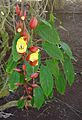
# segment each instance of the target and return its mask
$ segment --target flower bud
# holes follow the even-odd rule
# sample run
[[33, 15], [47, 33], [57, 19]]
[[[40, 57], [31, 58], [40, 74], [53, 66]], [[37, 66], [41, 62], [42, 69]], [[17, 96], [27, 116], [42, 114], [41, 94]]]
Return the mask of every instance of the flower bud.
[[21, 69], [17, 68], [14, 69], [14, 70], [20, 73], [21, 71]]
[[20, 8], [18, 4], [16, 6], [16, 13], [19, 17], [20, 13]]
[[30, 87], [28, 87], [28, 91], [32, 91], [32, 88]]
[[37, 21], [36, 17], [33, 17], [30, 21], [29, 25], [31, 29], [35, 29], [36, 28], [38, 24], [38, 19]]
[[21, 20], [24, 21], [26, 18], [26, 9], [24, 12], [24, 15], [22, 11], [20, 13]]
[[37, 78], [39, 74], [37, 73], [33, 73], [33, 75], [32, 73], [30, 77], [33, 78]]
[[33, 89], [34, 88], [38, 87], [38, 85], [36, 84], [32, 84]]
[[20, 33], [22, 32], [23, 28], [23, 24], [20, 20], [20, 22], [16, 23], [16, 31]]
[[22, 69], [25, 70], [26, 70], [26, 65], [24, 65], [26, 64], [22, 65]]

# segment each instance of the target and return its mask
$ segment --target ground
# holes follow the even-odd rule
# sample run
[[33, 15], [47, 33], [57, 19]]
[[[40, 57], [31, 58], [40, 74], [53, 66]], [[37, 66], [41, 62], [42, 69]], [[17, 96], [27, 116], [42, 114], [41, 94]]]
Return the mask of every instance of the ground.
[[[64, 26], [66, 30], [63, 30], [61, 27], [59, 28], [58, 29], [60, 33], [61, 38], [67, 43], [69, 44], [73, 52], [73, 54], [77, 61], [75, 62], [74, 63], [75, 71], [76, 75], [76, 79], [74, 84], [72, 88], [70, 89], [68, 86], [67, 88], [65, 96], [62, 96], [58, 94], [55, 94], [55, 96], [57, 97], [50, 101], [38, 111], [37, 109], [29, 109], [28, 111], [26, 110], [19, 110], [16, 108], [12, 108], [5, 111], [6, 112], [8, 112], [14, 114], [5, 120], [82, 120], [82, 74], [81, 76], [82, 70], [82, 14], [61, 14], [61, 17], [59, 14], [60, 19], [62, 20], [63, 26]], [[13, 95], [12, 95], [9, 97], [4, 99], [3, 102], [3, 104], [5, 100], [6, 102], [10, 99], [13, 98]], [[0, 120], [4, 120], [4, 118], [0, 118]]]

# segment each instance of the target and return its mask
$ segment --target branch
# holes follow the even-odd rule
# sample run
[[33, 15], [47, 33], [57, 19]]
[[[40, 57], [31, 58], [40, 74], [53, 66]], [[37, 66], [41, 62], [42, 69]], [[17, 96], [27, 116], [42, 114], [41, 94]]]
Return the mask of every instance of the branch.
[[16, 99], [15, 101], [11, 101], [5, 104], [0, 106], [0, 111], [3, 111], [7, 109], [12, 107], [16, 107], [17, 106], [17, 102], [18, 102]]

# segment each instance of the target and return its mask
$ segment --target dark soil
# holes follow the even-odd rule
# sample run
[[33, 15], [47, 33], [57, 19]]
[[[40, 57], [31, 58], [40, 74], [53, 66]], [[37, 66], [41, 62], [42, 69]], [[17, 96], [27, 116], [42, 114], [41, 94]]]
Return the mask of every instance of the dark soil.
[[[6, 112], [14, 114], [5, 120], [82, 120], [82, 74], [81, 76], [82, 68], [82, 14], [62, 14], [58, 16], [62, 21], [63, 25], [67, 31], [64, 30], [60, 28], [58, 28], [60, 32], [62, 38], [65, 42], [69, 44], [73, 52], [75, 59], [76, 57], [77, 62], [74, 62], [75, 69], [76, 75], [76, 80], [72, 88], [70, 89], [68, 86], [65, 96], [62, 96], [58, 94], [56, 95], [56, 99], [54, 99], [51, 101], [50, 101], [38, 111], [37, 109], [29, 109], [28, 111], [26, 110], [19, 110], [16, 108], [12, 108], [5, 111]], [[3, 102], [3, 104], [5, 100], [6, 102], [10, 99], [14, 97], [12, 94], [10, 97], [4, 99]], [[4, 120], [4, 118], [0, 118], [0, 120]]]

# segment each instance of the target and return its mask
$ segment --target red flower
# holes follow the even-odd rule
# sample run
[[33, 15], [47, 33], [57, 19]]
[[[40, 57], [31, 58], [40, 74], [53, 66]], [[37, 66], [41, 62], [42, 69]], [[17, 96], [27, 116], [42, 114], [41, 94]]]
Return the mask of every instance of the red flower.
[[33, 17], [30, 21], [29, 25], [31, 29], [35, 29], [36, 28], [38, 24], [38, 19], [37, 21], [36, 17]]

